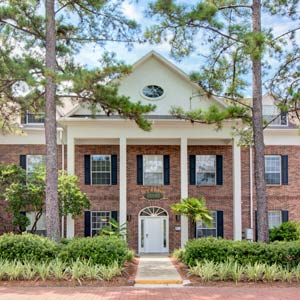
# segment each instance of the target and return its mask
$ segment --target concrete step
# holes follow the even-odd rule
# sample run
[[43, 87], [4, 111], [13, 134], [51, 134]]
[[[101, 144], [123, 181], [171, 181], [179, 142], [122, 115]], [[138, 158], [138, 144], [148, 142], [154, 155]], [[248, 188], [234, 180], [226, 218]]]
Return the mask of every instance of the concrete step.
[[184, 282], [183, 280], [172, 263], [170, 259], [167, 255], [143, 255], [140, 257], [137, 274], [135, 280], [135, 286], [141, 285], [145, 286], [146, 284], [149, 288], [150, 285], [158, 286], [162, 286], [160, 285], [166, 286], [175, 285], [182, 286]]

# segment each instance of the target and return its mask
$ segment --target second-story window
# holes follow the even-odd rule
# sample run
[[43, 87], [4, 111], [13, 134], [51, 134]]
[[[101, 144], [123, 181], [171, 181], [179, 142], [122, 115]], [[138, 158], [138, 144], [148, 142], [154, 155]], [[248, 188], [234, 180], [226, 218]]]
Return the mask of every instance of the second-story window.
[[163, 168], [164, 170], [163, 163], [163, 155], [144, 155], [143, 158], [143, 166], [144, 172], [143, 177], [143, 183], [144, 185], [153, 186], [163, 185]]
[[111, 183], [111, 156], [109, 155], [92, 155], [91, 158], [91, 171], [92, 185], [110, 185]]
[[199, 185], [215, 185], [216, 183], [216, 156], [214, 155], [196, 155], [196, 184]]
[[288, 124], [288, 117], [287, 113], [280, 113], [279, 109], [274, 105], [263, 105], [263, 113], [264, 119], [269, 125], [267, 126], [287, 126]]
[[38, 113], [34, 113], [30, 112], [27, 111], [24, 116], [24, 124], [43, 124], [45, 120], [45, 114], [42, 112]]

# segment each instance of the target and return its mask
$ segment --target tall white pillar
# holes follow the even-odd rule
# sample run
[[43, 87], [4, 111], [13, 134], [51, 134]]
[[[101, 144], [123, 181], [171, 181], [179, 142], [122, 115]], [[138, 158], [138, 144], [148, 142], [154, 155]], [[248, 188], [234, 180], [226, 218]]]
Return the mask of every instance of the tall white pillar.
[[[69, 175], [74, 175], [75, 173], [75, 152], [74, 137], [73, 137], [70, 135], [68, 135], [67, 144], [67, 170]], [[68, 214], [66, 220], [66, 238], [73, 238], [75, 235], [75, 224], [74, 220], [70, 214]]]
[[126, 223], [127, 219], [127, 161], [126, 163], [127, 157], [127, 150], [126, 137], [120, 137], [120, 141], [119, 139], [120, 145], [120, 162], [119, 183], [119, 224], [122, 225], [122, 224]]
[[233, 220], [234, 236], [234, 240], [241, 240], [242, 238], [242, 217], [241, 196], [241, 150], [239, 146], [238, 145], [238, 141], [237, 139], [233, 139], [233, 192]]
[[[181, 198], [187, 198], [188, 196], [188, 167], [187, 163], [188, 159], [187, 152], [187, 140], [186, 136], [181, 138], [180, 156], [180, 160], [181, 180]], [[188, 218], [184, 216], [181, 216], [181, 247], [183, 248], [188, 240]]]

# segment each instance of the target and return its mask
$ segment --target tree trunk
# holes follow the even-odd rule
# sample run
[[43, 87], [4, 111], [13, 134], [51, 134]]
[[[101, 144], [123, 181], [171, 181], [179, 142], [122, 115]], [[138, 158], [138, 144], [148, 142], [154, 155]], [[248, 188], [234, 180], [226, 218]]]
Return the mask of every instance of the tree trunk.
[[55, 99], [56, 89], [56, 85], [54, 76], [56, 67], [56, 40], [55, 23], [54, 0], [46, 0], [46, 80], [45, 107], [45, 127], [46, 149], [46, 224], [47, 236], [54, 241], [60, 241], [60, 235], [59, 211], [58, 206], [58, 190], [57, 192], [58, 180], [57, 153], [56, 111], [56, 103]]
[[[254, 162], [255, 184], [257, 207], [257, 221], [258, 241], [263, 242], [269, 242], [268, 218], [265, 177], [265, 169], [264, 154], [265, 148], [264, 144], [263, 127], [262, 100], [262, 74], [261, 76], [262, 67], [261, 58], [253, 57], [252, 60], [253, 92], [253, 118], [252, 122], [253, 126], [254, 144], [254, 153], [255, 157]], [[260, 0], [253, 0], [253, 10], [252, 14], [253, 32], [261, 32], [261, 5]]]

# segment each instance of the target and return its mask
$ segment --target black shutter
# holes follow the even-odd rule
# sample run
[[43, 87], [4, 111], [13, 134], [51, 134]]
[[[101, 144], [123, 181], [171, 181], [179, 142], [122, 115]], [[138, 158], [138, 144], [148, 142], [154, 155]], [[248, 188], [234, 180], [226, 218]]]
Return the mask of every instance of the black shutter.
[[223, 216], [223, 211], [217, 211], [217, 237], [219, 237], [223, 238], [224, 236], [224, 228], [222, 227], [224, 227], [223, 223], [224, 225]]
[[189, 156], [190, 166], [190, 185], [195, 185], [196, 183], [196, 157], [195, 155], [191, 155]]
[[163, 160], [164, 176], [164, 185], [169, 185], [170, 183], [170, 156], [168, 155], [164, 155]]
[[25, 171], [26, 169], [26, 155], [20, 155], [20, 165]]
[[111, 211], [111, 218], [115, 220], [117, 223], [118, 221], [118, 211]]
[[84, 155], [84, 164], [85, 174], [84, 172], [85, 180], [85, 185], [90, 185], [91, 183], [91, 156], [89, 155]]
[[118, 172], [117, 167], [117, 155], [111, 155], [111, 184], [113, 185], [117, 185], [117, 177], [118, 179], [117, 170]]
[[255, 241], [259, 240], [258, 239], [258, 224], [257, 215], [257, 211], [255, 211]]
[[137, 184], [139, 185], [143, 185], [143, 156], [141, 155], [137, 155]]
[[282, 155], [281, 158], [281, 173], [282, 171], [281, 177], [282, 175], [281, 181], [282, 185], [288, 185], [288, 155]]
[[281, 123], [281, 125], [287, 125], [288, 113], [286, 112], [282, 112], [280, 117]]
[[197, 238], [197, 222], [193, 222], [194, 224], [194, 238]]
[[89, 211], [85, 211], [84, 214], [84, 236], [87, 237], [91, 236], [91, 212]]
[[288, 222], [289, 221], [289, 217], [288, 212], [287, 210], [282, 210], [281, 212], [282, 218], [282, 222]]
[[216, 184], [219, 185], [223, 185], [223, 156], [221, 155], [216, 155]]

